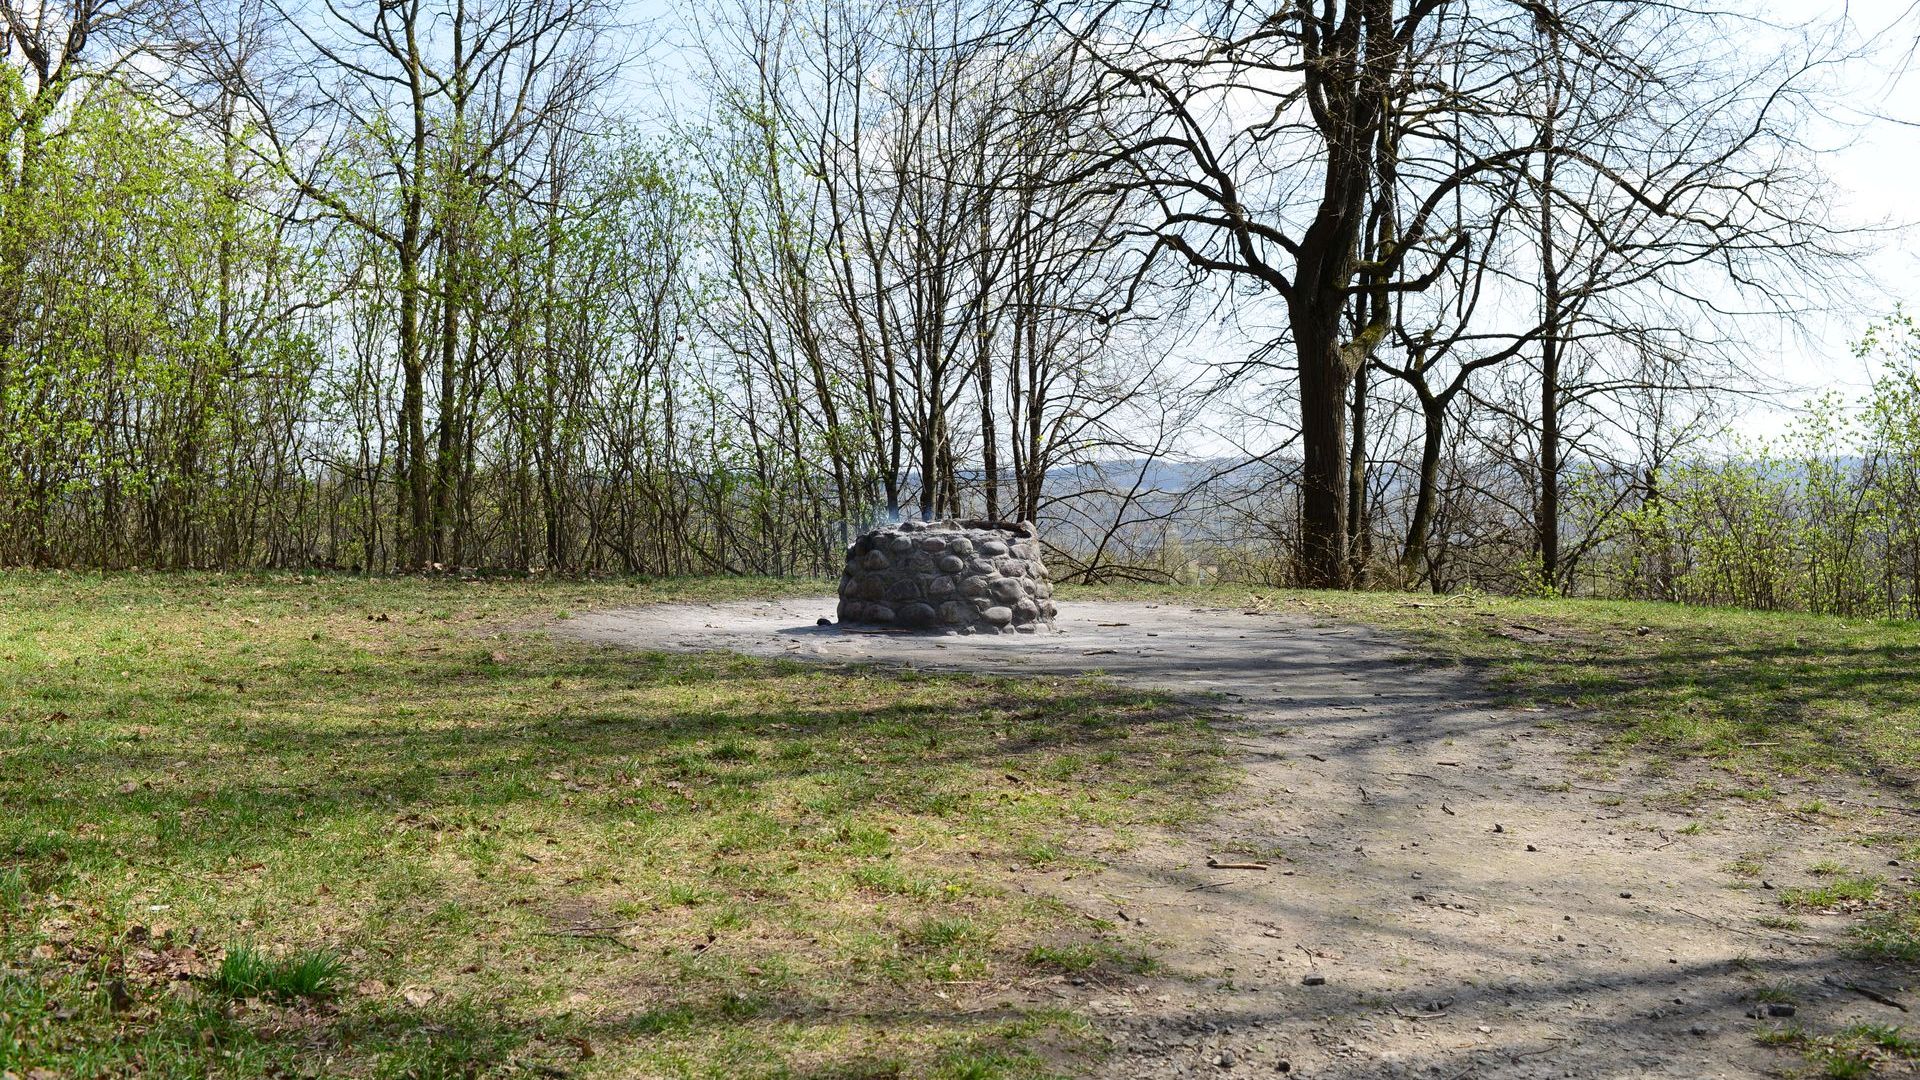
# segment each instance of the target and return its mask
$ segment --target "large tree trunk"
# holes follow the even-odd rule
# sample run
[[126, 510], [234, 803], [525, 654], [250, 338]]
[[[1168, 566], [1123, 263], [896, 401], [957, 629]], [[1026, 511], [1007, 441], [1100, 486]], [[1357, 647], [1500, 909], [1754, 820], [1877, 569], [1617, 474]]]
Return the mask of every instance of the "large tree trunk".
[[1338, 337], [1339, 307], [1323, 312], [1309, 302], [1297, 302], [1293, 305], [1292, 324], [1298, 358], [1303, 454], [1300, 583], [1309, 588], [1345, 588], [1349, 579], [1346, 546], [1348, 451], [1346, 421], [1350, 378]]

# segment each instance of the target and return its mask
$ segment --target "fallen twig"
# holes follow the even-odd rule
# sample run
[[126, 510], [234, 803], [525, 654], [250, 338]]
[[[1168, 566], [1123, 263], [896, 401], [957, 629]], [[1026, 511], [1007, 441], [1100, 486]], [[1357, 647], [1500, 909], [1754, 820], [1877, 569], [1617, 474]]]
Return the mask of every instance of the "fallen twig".
[[1674, 906], [1673, 910], [1687, 915], [1723, 930], [1747, 936], [1773, 940], [1785, 940], [1796, 944], [1811, 945], [1819, 943], [1809, 939], [1789, 937], [1784, 935], [1757, 932], [1713, 919], [1682, 907]]
[[579, 932], [564, 930], [542, 932], [543, 936], [557, 936], [566, 937], [576, 940], [584, 940], [603, 941], [615, 944], [630, 951], [639, 952], [641, 948], [615, 934], [602, 932]]
[[1823, 982], [1837, 988], [1851, 991], [1878, 1003], [1897, 1009], [1903, 1013], [1910, 1012], [1909, 1006], [1899, 1000], [1881, 992], [1860, 984], [1835, 978], [1831, 975], [1823, 976]]

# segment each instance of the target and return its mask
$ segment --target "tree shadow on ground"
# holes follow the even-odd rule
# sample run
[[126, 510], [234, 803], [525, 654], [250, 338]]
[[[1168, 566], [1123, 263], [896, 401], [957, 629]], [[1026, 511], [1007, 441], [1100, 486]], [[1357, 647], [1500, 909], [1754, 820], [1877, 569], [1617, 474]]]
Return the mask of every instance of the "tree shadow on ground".
[[[1187, 813], [1219, 782], [1219, 758], [1196, 712], [1160, 697], [1067, 678], [1014, 680], [815, 668], [722, 656], [669, 656], [522, 643], [344, 665], [305, 664], [250, 678], [248, 690], [210, 696], [196, 676], [148, 682], [67, 705], [69, 716], [13, 741], [0, 843], [35, 895], [98, 896], [68, 920], [84, 952], [62, 942], [31, 971], [92, 1002], [115, 982], [101, 958], [126, 957], [131, 923], [163, 920], [194, 932], [204, 955], [244, 937], [341, 949], [355, 979], [384, 978], [389, 990], [327, 1010], [182, 1014], [165, 1006], [144, 1026], [102, 1007], [92, 1041], [156, 1063], [170, 1039], [183, 1076], [232, 1051], [236, 1076], [275, 1069], [402, 1076], [484, 1075], [511, 1052], [535, 1072], [587, 1065], [575, 1041], [597, 1046], [596, 1069], [627, 1054], [669, 1073], [720, 1075], [701, 1061], [737, 1062], [739, 1075], [926, 1075], [951, 1057], [959, 1074], [989, 1076], [1049, 1024], [946, 1005], [929, 995], [942, 984], [1031, 975], [1024, 943], [1061, 920], [968, 870], [972, 859], [1049, 859], [1069, 832]], [[870, 1019], [910, 998], [927, 1006], [905, 1027], [875, 1026]], [[393, 1003], [405, 982], [441, 988], [430, 1009]], [[562, 985], [573, 979], [592, 998], [591, 1019], [566, 1003]], [[24, 927], [4, 949], [23, 958], [42, 940]], [[606, 920], [624, 924], [604, 941], [575, 934]], [[928, 924], [956, 939], [923, 944]]]

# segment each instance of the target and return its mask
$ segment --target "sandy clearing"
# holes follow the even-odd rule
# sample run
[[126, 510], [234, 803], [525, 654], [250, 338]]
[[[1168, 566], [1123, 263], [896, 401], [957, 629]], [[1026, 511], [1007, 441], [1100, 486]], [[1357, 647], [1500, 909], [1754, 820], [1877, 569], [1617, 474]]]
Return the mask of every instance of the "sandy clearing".
[[[1894, 878], [1913, 873], [1834, 830], [1746, 804], [1712, 807], [1704, 832], [1681, 833], [1694, 817], [1655, 808], [1648, 798], [1685, 784], [1687, 777], [1584, 779], [1577, 738], [1541, 729], [1542, 714], [1502, 709], [1467, 671], [1425, 658], [1377, 630], [1308, 619], [1136, 602], [1080, 602], [1063, 611], [1058, 634], [1011, 637], [929, 637], [851, 633], [814, 624], [833, 610], [828, 599], [650, 607], [585, 614], [551, 627], [560, 636], [633, 648], [715, 650], [825, 662], [875, 662], [998, 673], [1099, 671], [1120, 681], [1208, 699], [1227, 711], [1244, 783], [1210, 823], [1098, 853], [1109, 868], [1096, 874], [1009, 870], [1009, 886], [1059, 897], [1156, 952], [1165, 972], [1120, 983], [1057, 981], [1007, 990], [1007, 1001], [1053, 1000], [1085, 1011], [1113, 1041], [1115, 1056], [1098, 1070], [1105, 1076], [1278, 1075], [1329, 1077], [1741, 1077], [1783, 1074], [1799, 1058], [1757, 1044], [1755, 1030], [1776, 1023], [1747, 1017], [1765, 987], [1786, 992], [1809, 1028], [1913, 1019], [1827, 981], [1865, 983], [1920, 1007], [1912, 970], [1872, 969], [1841, 957], [1842, 917], [1808, 916], [1802, 929], [1768, 930], [1755, 920], [1780, 913], [1776, 895], [1728, 871], [1742, 855], [1760, 855], [1777, 886], [1807, 883], [1806, 868], [1822, 858]], [[1270, 871], [1209, 870], [1207, 858], [1248, 851], [1285, 853]], [[1787, 803], [1816, 797], [1844, 805], [1854, 794], [1825, 782], [1797, 785]], [[1869, 827], [1901, 829], [1898, 816]]]

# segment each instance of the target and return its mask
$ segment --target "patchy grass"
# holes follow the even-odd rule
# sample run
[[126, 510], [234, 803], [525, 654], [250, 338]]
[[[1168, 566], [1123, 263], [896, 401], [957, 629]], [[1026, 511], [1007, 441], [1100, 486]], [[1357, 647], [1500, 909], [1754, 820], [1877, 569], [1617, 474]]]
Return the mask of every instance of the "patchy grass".
[[[1668, 776], [1680, 762], [1700, 772], [1658, 800], [1667, 809], [1689, 809], [1716, 800], [1751, 801], [1820, 825], [1845, 821], [1855, 842], [1908, 867], [1920, 861], [1913, 801], [1920, 768], [1920, 624], [1611, 601], [1313, 592], [1222, 586], [1204, 587], [1063, 588], [1062, 598], [1152, 599], [1369, 624], [1406, 634], [1444, 659], [1478, 667], [1520, 707], [1539, 710], [1542, 728], [1575, 717], [1592, 736], [1595, 757], [1610, 770], [1628, 765]], [[1762, 926], [1787, 929], [1800, 925], [1799, 912], [1850, 914], [1859, 920], [1848, 932], [1858, 955], [1920, 964], [1920, 891], [1853, 873], [1836, 860], [1807, 867], [1812, 885], [1782, 891], [1783, 914], [1758, 920]], [[1860, 814], [1819, 800], [1789, 801], [1782, 777], [1853, 776], [1879, 789], [1878, 806]], [[1736, 878], [1757, 881], [1768, 868], [1756, 852], [1726, 867]]]
[[[1571, 709], [1601, 732], [1603, 748], [1633, 753], [1645, 764], [1688, 759], [1716, 764], [1738, 777], [1724, 788], [1758, 792], [1774, 802], [1776, 777], [1828, 773], [1867, 777], [1896, 790], [1912, 790], [1920, 776], [1920, 623], [1875, 621], [1619, 601], [1502, 599], [1469, 594], [1445, 597], [1398, 593], [1329, 593], [1221, 586], [1207, 587], [1062, 588], [1063, 602], [1077, 597], [1154, 598], [1368, 623], [1410, 634], [1443, 655], [1481, 666], [1521, 704]], [[1821, 804], [1795, 807], [1810, 818], [1827, 811]]]
[[1028, 949], [1024, 958], [1028, 965], [1040, 970], [1051, 970], [1072, 974], [1096, 973], [1104, 976], [1137, 975], [1158, 970], [1151, 957], [1121, 947], [1108, 940], [1067, 942], [1060, 944], [1037, 944]]
[[1855, 950], [1863, 956], [1920, 965], [1920, 894], [1911, 893], [1871, 913], [1850, 932]]
[[905, 675], [741, 659], [586, 650], [515, 629], [601, 606], [817, 591], [815, 582], [601, 583], [354, 579], [334, 576], [92, 575], [0, 575], [0, 1072], [28, 1075], [259, 1076], [1044, 1076], [1091, 1052], [1085, 1021], [1063, 1011], [986, 1001], [1017, 979], [1128, 964], [1086, 920], [1022, 896], [1009, 875], [1090, 857], [1085, 837], [1104, 829], [1192, 820], [1224, 782], [1218, 743], [1191, 708], [1087, 680]]
[[1874, 903], [1880, 898], [1885, 879], [1876, 877], [1843, 876], [1831, 879], [1816, 886], [1804, 888], [1790, 888], [1782, 890], [1779, 902], [1787, 910], [1805, 912], [1825, 912], [1856, 911]]
[[1796, 1025], [1765, 1029], [1757, 1037], [1763, 1044], [1797, 1050], [1804, 1054], [1811, 1074], [1830, 1080], [1853, 1080], [1884, 1075], [1889, 1068], [1907, 1072], [1920, 1064], [1920, 1039], [1899, 1026], [1861, 1023], [1822, 1035]]

